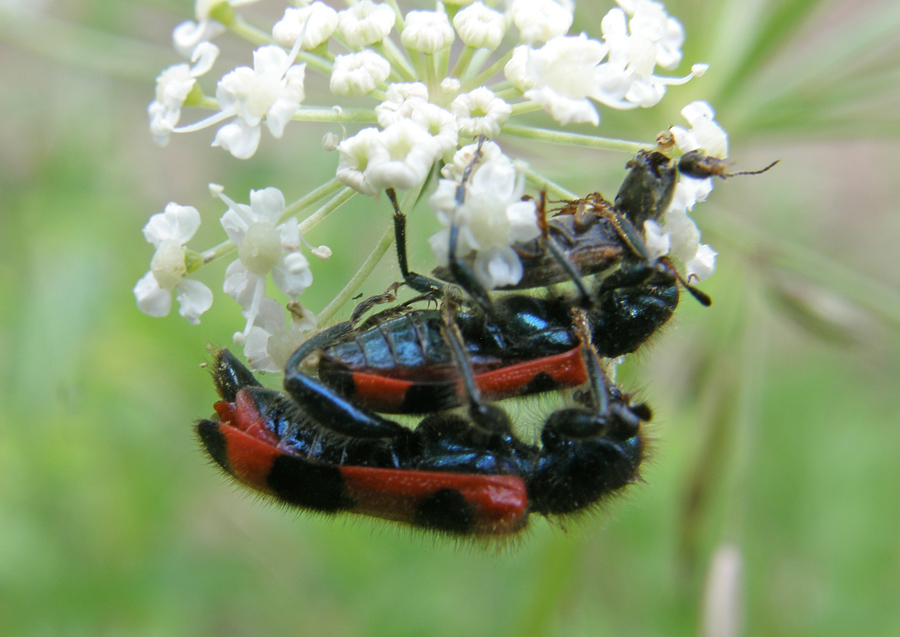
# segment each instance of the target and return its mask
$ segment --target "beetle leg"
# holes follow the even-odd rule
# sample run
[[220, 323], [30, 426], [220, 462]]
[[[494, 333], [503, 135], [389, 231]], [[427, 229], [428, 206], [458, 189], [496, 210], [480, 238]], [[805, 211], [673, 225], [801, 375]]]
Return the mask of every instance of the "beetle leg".
[[339, 434], [355, 438], [397, 438], [411, 434], [411, 430], [393, 421], [383, 418], [375, 413], [356, 405], [350, 400], [341, 396], [315, 379], [289, 366], [286, 373], [285, 388], [306, 414], [322, 427]]
[[573, 312], [573, 322], [581, 343], [581, 348], [588, 375], [588, 407], [560, 409], [549, 416], [541, 432], [542, 447], [533, 472], [527, 482], [533, 511], [545, 514], [564, 514], [583, 509], [635, 481], [644, 455], [644, 444], [640, 432], [641, 421], [649, 417], [649, 410], [643, 405], [632, 408], [625, 397], [614, 387], [602, 368], [599, 356], [589, 342], [587, 321], [583, 310], [576, 308]]
[[446, 341], [450, 349], [451, 355], [460, 375], [470, 418], [475, 425], [487, 433], [497, 433], [503, 435], [510, 435], [512, 430], [508, 416], [502, 408], [481, 402], [480, 392], [477, 387], [462, 335], [455, 319], [455, 308], [451, 299], [446, 298], [442, 307], [442, 315], [446, 337]]
[[394, 217], [395, 241], [399, 266], [405, 283], [418, 292], [431, 295], [440, 295], [447, 285], [438, 280], [409, 270], [406, 241], [406, 215], [402, 211], [397, 200], [396, 193], [392, 188], [387, 188], [386, 193], [394, 208]]
[[583, 280], [581, 274], [562, 249], [554, 239], [548, 235], [545, 239], [546, 245], [550, 254], [560, 267], [566, 272], [578, 291], [579, 300], [579, 304], [585, 307], [590, 307], [596, 303], [596, 299], [594, 293], [588, 289]]

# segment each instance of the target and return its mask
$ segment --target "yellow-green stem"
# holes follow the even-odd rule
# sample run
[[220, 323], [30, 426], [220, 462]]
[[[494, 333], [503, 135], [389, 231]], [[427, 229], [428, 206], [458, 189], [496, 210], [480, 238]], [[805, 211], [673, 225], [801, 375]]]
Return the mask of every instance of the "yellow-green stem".
[[559, 144], [625, 152], [633, 154], [640, 150], [651, 150], [657, 147], [655, 143], [644, 143], [625, 140], [558, 131], [517, 125], [508, 124], [503, 126], [502, 132], [509, 135]]
[[331, 302], [317, 315], [317, 324], [324, 325], [330, 321], [340, 308], [354, 296], [357, 290], [370, 274], [393, 243], [394, 239], [394, 231], [392, 223], [386, 228], [377, 244], [360, 268]]
[[547, 192], [552, 197], [564, 200], [574, 200], [579, 198], [578, 195], [570, 191], [558, 184], [529, 168], [525, 172], [527, 181], [539, 189]]

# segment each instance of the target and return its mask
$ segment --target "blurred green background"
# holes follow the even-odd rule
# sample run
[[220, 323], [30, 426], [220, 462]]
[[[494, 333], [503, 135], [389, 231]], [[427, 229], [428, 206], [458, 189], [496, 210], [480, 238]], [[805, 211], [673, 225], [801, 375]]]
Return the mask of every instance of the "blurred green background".
[[[207, 198], [206, 183], [219, 182], [240, 202], [250, 189], [276, 185], [292, 200], [333, 173], [335, 155], [321, 162], [324, 127], [290, 125], [278, 144], [265, 132], [259, 154], [246, 163], [207, 146], [213, 131], [175, 137], [165, 150], [151, 143], [145, 114], [157, 73], [179, 60], [168, 44], [172, 27], [192, 15], [191, 3], [172, 0], [70, 0], [64, 3], [0, 3], [0, 563], [0, 634], [693, 635], [702, 632], [704, 608], [744, 615], [730, 624], [745, 635], [900, 635], [900, 398], [898, 372], [900, 197], [900, 10], [894, 1], [670, 2], [666, 8], [686, 26], [685, 62], [710, 61], [708, 76], [671, 90], [660, 107], [639, 113], [604, 113], [600, 133], [645, 140], [681, 119], [677, 111], [691, 99], [709, 99], [731, 137], [731, 155], [742, 170], [782, 160], [769, 174], [721, 182], [696, 215], [705, 237], [720, 253], [719, 270], [703, 287], [715, 300], [710, 310], [686, 299], [675, 322], [622, 371], [623, 383], [654, 406], [654, 451], [641, 483], [597, 514], [560, 528], [537, 518], [520, 545], [495, 553], [366, 520], [313, 518], [263, 503], [234, 487], [209, 465], [193, 437], [192, 421], [210, 414], [214, 393], [204, 362], [206, 342], [225, 345], [243, 324], [237, 306], [221, 296], [198, 328], [176, 316], [155, 320], [137, 312], [130, 288], [147, 269], [151, 251], [139, 231], [169, 200], [198, 207], [207, 221], [193, 246], [217, 243], [220, 207]], [[316, 312], [324, 307], [389, 222], [387, 203], [356, 200], [308, 237], [335, 249], [332, 261], [313, 264], [316, 282], [302, 300]], [[626, 156], [510, 142], [506, 148], [575, 191], [613, 193], [623, 174]], [[737, 581], [740, 590], [710, 604], [702, 601], [712, 562], [725, 546], [737, 549], [741, 576], [712, 578], [719, 594]], [[433, 221], [414, 215], [413, 261], [427, 268]], [[581, 2], [576, 27], [595, 34], [609, 3]], [[390, 257], [362, 292], [375, 294], [399, 274]], [[533, 422], [554, 403], [548, 398], [519, 407], [523, 422]], [[220, 262], [198, 277], [218, 291], [225, 264]], [[246, 47], [225, 45], [223, 60], [246, 65]], [[16, 5], [45, 9], [40, 15], [17, 12]], [[353, 236], [345, 228], [371, 228], [371, 234]]]

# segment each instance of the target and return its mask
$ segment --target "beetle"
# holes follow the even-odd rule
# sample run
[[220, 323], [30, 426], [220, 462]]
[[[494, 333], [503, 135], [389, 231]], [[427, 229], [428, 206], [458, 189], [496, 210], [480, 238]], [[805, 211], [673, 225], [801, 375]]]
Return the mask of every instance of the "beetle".
[[[644, 222], [661, 220], [673, 198], [679, 173], [675, 162], [661, 152], [641, 150], [626, 165], [628, 172], [612, 204], [596, 192], [583, 198], [567, 201], [548, 219], [544, 195], [537, 209], [541, 233], [536, 239], [512, 245], [523, 266], [523, 276], [517, 284], [498, 288], [502, 290], [525, 290], [568, 281], [574, 284], [578, 297], [572, 300], [587, 308], [597, 303], [597, 294], [604, 289], [590, 290], [582, 279], [593, 274], [601, 279], [619, 270], [631, 286], [640, 285], [642, 278], [659, 286], [661, 275], [670, 279], [673, 289], [679, 283], [704, 305], [711, 305], [709, 297], [683, 280], [668, 260], [653, 259], [644, 241]], [[406, 252], [406, 218], [392, 189], [387, 189], [387, 194], [394, 208], [395, 239], [401, 273], [407, 285], [422, 293], [439, 293], [446, 283], [459, 285], [487, 315], [496, 310], [487, 291], [474, 272], [474, 255], [457, 256], [458, 227], [451, 223], [448, 251], [449, 265], [436, 268], [433, 278], [409, 270]], [[482, 157], [478, 148], [457, 189], [457, 205], [464, 205], [466, 180]], [[685, 174], [697, 179], [705, 166], [700, 155], [689, 165], [695, 168]]]
[[[309, 340], [293, 354], [287, 366], [287, 376], [302, 374], [305, 361], [315, 356], [319, 380], [347, 398], [376, 411], [391, 413], [425, 413], [460, 406], [464, 396], [459, 370], [446, 343], [446, 319], [439, 310], [406, 306], [380, 313], [355, 328], [357, 311], [350, 321], [331, 327]], [[510, 293], [495, 300], [496, 312], [486, 316], [472, 300], [459, 299], [454, 315], [478, 391], [488, 401], [576, 387], [588, 381], [579, 350], [579, 339], [571, 318], [572, 300], [565, 296], [536, 297]], [[631, 287], [623, 270], [603, 280], [597, 304], [585, 314], [590, 345], [600, 357], [614, 358], [634, 351], [669, 319], [678, 301], [678, 291], [665, 272], [655, 272], [648, 281], [638, 275], [639, 284]], [[393, 295], [374, 297], [380, 302]], [[368, 309], [369, 300], [358, 307]]]
[[[679, 275], [667, 260], [652, 260], [629, 219], [657, 218], [668, 205], [674, 187], [675, 169], [671, 161], [660, 153], [639, 153], [617, 197], [618, 210], [596, 193], [576, 202], [567, 202], [562, 212], [544, 223], [544, 238], [516, 246], [519, 253], [531, 255], [525, 259], [526, 286], [534, 284], [548, 285], [569, 276], [581, 286], [581, 273], [614, 269], [585, 294], [551, 296], [541, 299], [515, 293], [490, 299], [463, 264], [458, 263], [470, 302], [460, 304], [455, 318], [472, 365], [476, 386], [486, 399], [494, 400], [578, 386], [587, 381], [569, 311], [589, 299], [588, 319], [591, 345], [601, 357], [614, 358], [634, 351], [671, 318], [679, 299]], [[459, 406], [463, 396], [458, 371], [444, 342], [444, 321], [436, 310], [406, 309], [402, 311], [388, 310], [355, 329], [355, 319], [326, 331], [300, 348], [286, 367], [288, 375], [299, 373], [303, 361], [315, 354], [320, 380], [342, 395], [376, 411], [392, 413], [425, 413]], [[405, 218], [392, 191], [387, 192], [393, 203], [398, 261], [406, 284], [432, 297], [445, 292], [445, 283], [413, 272], [408, 267], [405, 244]], [[378, 296], [359, 305], [354, 316], [380, 300]], [[620, 265], [628, 254], [627, 267]]]
[[[553, 411], [540, 429], [540, 445], [526, 443], [515, 436], [506, 413], [494, 405], [482, 402], [469, 387], [467, 416], [447, 411], [429, 414], [412, 430], [363, 408], [307, 375], [287, 375], [285, 393], [265, 388], [227, 349], [214, 352], [213, 379], [221, 399], [215, 404], [216, 418], [201, 420], [196, 425], [198, 436], [209, 457], [237, 481], [299, 509], [326, 514], [353, 513], [402, 523], [425, 530], [461, 537], [506, 538], [524, 530], [532, 513], [546, 516], [574, 514], [588, 509], [637, 480], [646, 449], [641, 423], [650, 419], [650, 410], [642, 403], [635, 403], [607, 378], [594, 351], [584, 341], [579, 348], [589, 375], [588, 391], [580, 395], [581, 405]], [[459, 334], [450, 329], [448, 339], [456, 356], [465, 356]]]

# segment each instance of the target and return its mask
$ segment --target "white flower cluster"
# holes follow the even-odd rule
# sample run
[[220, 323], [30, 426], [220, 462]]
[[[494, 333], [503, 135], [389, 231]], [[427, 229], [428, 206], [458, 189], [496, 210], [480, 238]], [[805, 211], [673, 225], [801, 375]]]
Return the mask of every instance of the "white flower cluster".
[[[664, 216], [662, 224], [649, 220], [645, 222], [645, 233], [648, 246], [653, 257], [670, 256], [685, 264], [685, 274], [689, 279], [704, 280], [714, 272], [716, 252], [708, 245], [700, 243], [700, 232], [696, 224], [688, 215], [696, 203], [704, 201], [713, 188], [712, 176], [704, 179], [682, 178], [677, 184], [672, 203]], [[681, 112], [692, 126], [690, 130], [674, 125], [670, 130], [680, 150], [685, 153], [701, 149], [707, 155], [723, 158], [727, 155], [727, 134], [714, 120], [714, 112], [708, 103], [699, 101], [687, 105]]]
[[[444, 176], [428, 203], [447, 227], [454, 223], [460, 228], [456, 254], [462, 257], [475, 252], [474, 272], [479, 281], [489, 289], [518, 283], [523, 275], [523, 265], [510, 244], [531, 240], [539, 235], [535, 202], [531, 200], [522, 201], [525, 185], [523, 175], [495, 143], [487, 142], [482, 147], [483, 158], [465, 184], [465, 198], [461, 201], [457, 200], [459, 179], [470, 163], [477, 145], [473, 144], [460, 150], [443, 171]], [[430, 242], [439, 263], [447, 265], [450, 231], [449, 226], [432, 236]]]
[[[653, 74], [657, 65], [668, 69], [676, 67], [681, 61], [681, 46], [684, 36], [680, 23], [666, 14], [661, 4], [648, 0], [618, 1], [621, 6], [611, 10], [601, 21], [602, 41], [589, 38], [583, 33], [577, 36], [566, 36], [571, 20], [566, 21], [564, 11], [551, 0], [545, 0], [537, 10], [517, 13], [513, 2], [513, 16], [522, 33], [529, 35], [528, 44], [517, 46], [503, 72], [510, 83], [523, 92], [525, 98], [539, 104], [561, 124], [584, 122], [599, 124], [600, 118], [592, 100], [616, 109], [647, 108], [659, 103], [669, 85], [684, 83], [706, 71], [707, 65], [695, 63], [690, 74], [684, 77], [667, 77]], [[535, 48], [533, 41], [544, 41], [543, 47]]]
[[[238, 258], [227, 268], [224, 290], [242, 306], [246, 327], [234, 336], [255, 369], [276, 369], [297, 328], [315, 324], [296, 299], [313, 280], [299, 228], [311, 228], [316, 212], [300, 225], [294, 215], [312, 203], [333, 196], [321, 209], [334, 209], [355, 193], [373, 197], [388, 188], [419, 192], [436, 166], [443, 166], [442, 179], [429, 203], [444, 224], [459, 227], [459, 254], [473, 254], [477, 277], [489, 288], [517, 283], [523, 267], [511, 245], [539, 235], [534, 203], [521, 201], [526, 181], [520, 164], [504, 156], [495, 142], [482, 143], [483, 160], [467, 181], [463, 202], [454, 195], [479, 137], [497, 141], [515, 116], [543, 109], [556, 128], [571, 123], [601, 123], [597, 104], [616, 109], [648, 108], [661, 101], [669, 85], [683, 83], [703, 73], [707, 66], [696, 63], [685, 77], [657, 75], [657, 67], [672, 69], [680, 63], [684, 29], [657, 1], [619, 0], [600, 23], [600, 39], [568, 34], [573, 22], [573, 4], [570, 0], [437, 1], [435, 9], [401, 12], [396, 2], [355, 1], [339, 11], [319, 0], [294, 2], [271, 27], [260, 28], [247, 22], [237, 10], [257, 0], [196, 0], [195, 20], [180, 24], [173, 32], [174, 49], [191, 61], [167, 68], [158, 78], [155, 98], [148, 108], [152, 138], [164, 146], [172, 135], [219, 126], [212, 143], [242, 160], [253, 157], [261, 145], [263, 124], [275, 139], [282, 138], [290, 121], [332, 122], [343, 132], [348, 124], [357, 124], [351, 135], [328, 133], [325, 147], [338, 150], [335, 180], [288, 206], [279, 189], [268, 188], [250, 193], [250, 205], [238, 204], [216, 192], [229, 208], [221, 220], [230, 242], [201, 254], [185, 248], [200, 223], [197, 209], [172, 204], [148, 223], [144, 234], [156, 249], [150, 269], [134, 289], [140, 309], [154, 316], [167, 315], [174, 291], [183, 316], [195, 324], [213, 302], [209, 288], [183, 277], [212, 260], [236, 251]], [[699, 234], [686, 212], [701, 198], [701, 186], [678, 185], [677, 203], [662, 223], [645, 229], [652, 251], [684, 260], [690, 274], [701, 277], [711, 272], [715, 253], [699, 243]], [[228, 31], [255, 44], [251, 64], [226, 71], [212, 88], [200, 86], [218, 59], [219, 49], [210, 41]], [[691, 146], [725, 157], [726, 140], [713, 140], [717, 125], [693, 105], [684, 110], [692, 130], [674, 127], [671, 132], [682, 151]], [[309, 73], [325, 74], [331, 97], [310, 105], [306, 82]], [[292, 304], [287, 314], [265, 291], [268, 275]], [[185, 107], [207, 108], [212, 114], [189, 125], [179, 124]], [[430, 240], [439, 261], [447, 262], [447, 228]], [[326, 259], [330, 251], [323, 246], [310, 252]], [[509, 132], [520, 135], [531, 127], [516, 125]], [[542, 138], [553, 142], [553, 130], [541, 130]], [[368, 98], [369, 108], [356, 106]]]

